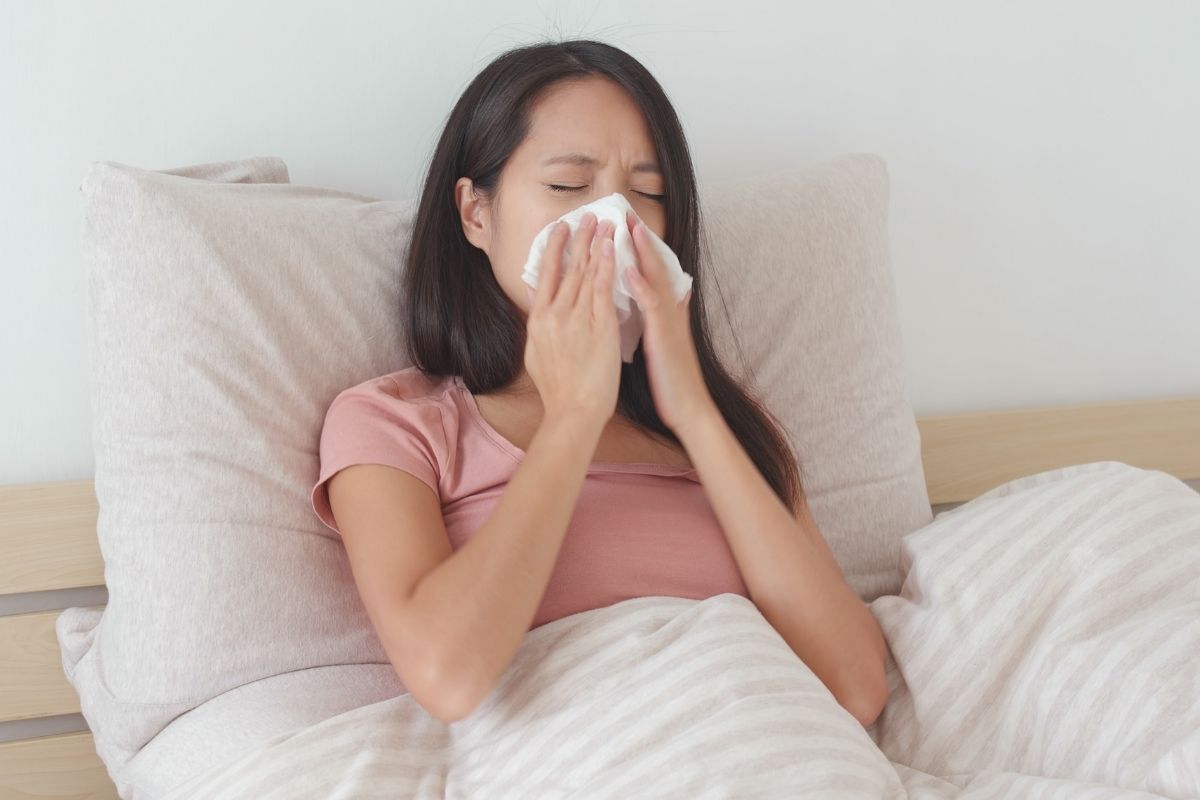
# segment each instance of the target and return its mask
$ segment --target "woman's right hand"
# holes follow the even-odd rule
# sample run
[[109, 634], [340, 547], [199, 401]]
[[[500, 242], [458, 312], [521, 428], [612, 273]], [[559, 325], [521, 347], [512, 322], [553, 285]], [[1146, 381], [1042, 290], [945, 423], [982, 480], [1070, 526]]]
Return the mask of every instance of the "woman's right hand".
[[538, 287], [528, 289], [532, 299], [527, 325], [524, 365], [542, 399], [545, 418], [555, 415], [583, 414], [603, 427], [615, 412], [621, 369], [619, 325], [612, 296], [615, 267], [613, 244], [614, 225], [606, 220], [597, 227], [595, 214], [587, 213], [568, 248], [569, 226], [562, 221], [551, 231], [539, 270]]

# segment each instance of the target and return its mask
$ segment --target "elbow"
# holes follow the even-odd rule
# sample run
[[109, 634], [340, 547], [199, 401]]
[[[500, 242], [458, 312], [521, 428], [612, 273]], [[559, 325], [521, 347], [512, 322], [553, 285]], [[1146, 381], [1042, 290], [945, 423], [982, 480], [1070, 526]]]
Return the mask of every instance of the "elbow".
[[431, 716], [446, 724], [451, 724], [466, 718], [474, 709], [476, 705], [468, 701], [463, 701], [457, 693], [452, 691], [441, 693], [434, 697], [430, 697], [420, 703]]
[[452, 685], [444, 686], [438, 697], [437, 712], [430, 712], [444, 723], [449, 724], [459, 721], [471, 715], [481, 703], [478, 692], [471, 689], [464, 689], [460, 683]]
[[864, 728], [868, 728], [875, 724], [886, 705], [889, 695], [889, 690], [886, 679], [886, 673], [881, 669], [878, 674], [865, 689], [860, 685], [855, 693], [851, 697], [851, 701], [842, 704]]
[[391, 635], [383, 639], [383, 645], [395, 672], [409, 695], [432, 717], [446, 724], [454, 723], [468, 716], [481, 701], [477, 688], [479, 682], [463, 674], [462, 659], [448, 658], [443, 655], [443, 649], [432, 636], [421, 634], [399, 635], [415, 627], [388, 630]]
[[852, 716], [865, 728], [869, 728], [875, 724], [881, 714], [885, 704], [883, 703], [860, 703], [855, 709], [851, 710]]
[[435, 667], [428, 667], [422, 671], [418, 685], [412, 693], [415, 700], [433, 717], [446, 724], [457, 722], [470, 715], [481, 704], [481, 694], [477, 689], [477, 682], [464, 679], [453, 670]]
[[876, 624], [877, 657], [865, 656], [857, 662], [857, 668], [853, 669], [852, 674], [843, 674], [842, 686], [847, 688], [840, 697], [846, 697], [850, 701], [842, 704], [864, 728], [869, 728], [875, 724], [886, 706], [890, 693], [887, 674], [887, 666], [890, 650], [881, 629]]

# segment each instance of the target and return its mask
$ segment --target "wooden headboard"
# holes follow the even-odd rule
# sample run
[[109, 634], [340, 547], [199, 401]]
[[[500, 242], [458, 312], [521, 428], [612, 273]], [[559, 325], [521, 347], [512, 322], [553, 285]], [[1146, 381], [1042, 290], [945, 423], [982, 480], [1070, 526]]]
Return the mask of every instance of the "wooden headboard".
[[[1072, 464], [1111, 460], [1163, 471], [1187, 481], [1200, 480], [1200, 396], [1130, 402], [1033, 408], [983, 413], [964, 413], [917, 417], [929, 497], [932, 507], [963, 502], [1014, 478]], [[0, 486], [0, 595], [102, 586], [104, 573], [96, 535], [98, 510], [91, 480]], [[0, 617], [0, 725], [80, 712], [78, 698], [63, 674], [54, 626], [61, 607]], [[117, 798], [117, 794], [86, 730], [0, 742], [0, 798]]]

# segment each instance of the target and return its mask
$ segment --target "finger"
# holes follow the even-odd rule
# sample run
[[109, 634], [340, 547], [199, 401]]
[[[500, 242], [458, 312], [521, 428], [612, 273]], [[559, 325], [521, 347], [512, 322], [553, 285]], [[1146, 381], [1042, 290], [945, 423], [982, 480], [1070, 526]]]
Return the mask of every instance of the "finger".
[[578, 313], [591, 313], [591, 301], [594, 291], [595, 278], [600, 262], [602, 244], [610, 232], [611, 224], [606, 220], [598, 224], [590, 245], [587, 264], [584, 270], [584, 277], [576, 301], [575, 306]]
[[658, 293], [648, 283], [641, 271], [639, 266], [633, 266], [628, 271], [631, 286], [634, 290], [634, 297], [648, 324], [657, 318], [660, 299]]
[[578, 288], [583, 278], [585, 271], [584, 267], [578, 264], [572, 264], [563, 279], [562, 284], [553, 301], [554, 308], [568, 310], [573, 307], [575, 299], [578, 293]]
[[569, 260], [563, 262], [563, 283], [554, 297], [554, 307], [568, 309], [575, 305], [575, 297], [583, 277], [583, 265], [587, 261], [578, 261], [577, 252], [577, 243], [581, 238], [584, 232], [582, 227], [575, 230], [575, 238], [568, 246], [569, 251], [568, 256]]
[[588, 254], [595, 227], [595, 216], [589, 212], [576, 230], [574, 240], [572, 244], [572, 254], [562, 287], [556, 295], [554, 301], [559, 307], [568, 310], [574, 306], [579, 287], [588, 258]]
[[569, 226], [563, 222], [558, 222], [550, 233], [544, 253], [539, 276], [538, 283], [532, 305], [539, 308], [548, 305], [555, 295], [561, 277], [564, 254], [564, 248], [569, 235]]
[[614, 239], [615, 233], [611, 233], [604, 238], [601, 245], [599, 273], [595, 281], [593, 296], [593, 315], [597, 320], [611, 315], [615, 316], [615, 304], [613, 300], [613, 285], [615, 278], [615, 244]]
[[665, 267], [660, 256], [651, 243], [648, 230], [639, 218], [633, 228], [631, 236], [638, 259], [638, 265], [645, 282], [658, 294], [670, 294], [671, 288], [669, 278]]
[[587, 212], [581, 221], [578, 234], [578, 239], [575, 243], [575, 263], [583, 266], [587, 264], [592, 250], [592, 245], [600, 220], [591, 212]]

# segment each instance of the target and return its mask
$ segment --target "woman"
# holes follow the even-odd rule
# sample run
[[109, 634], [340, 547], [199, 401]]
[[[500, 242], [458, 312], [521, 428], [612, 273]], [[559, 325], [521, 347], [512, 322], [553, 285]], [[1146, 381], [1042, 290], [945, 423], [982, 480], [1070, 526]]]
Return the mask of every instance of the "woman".
[[[869, 726], [886, 700], [885, 641], [870, 611], [849, 586], [806, 508], [794, 457], [774, 417], [726, 372], [714, 354], [703, 312], [697, 185], [682, 128], [663, 90], [639, 62], [615, 47], [591, 40], [521, 46], [498, 57], [472, 81], [454, 108], [437, 145], [417, 209], [404, 275], [410, 367], [347, 389], [331, 404], [321, 436], [321, 475], [312, 495], [317, 514], [343, 538], [356, 584], [378, 635], [407, 690], [432, 714], [449, 723], [470, 714], [505, 672], [527, 631], [554, 618], [638, 596], [667, 595], [702, 598], [729, 591], [748, 596], [847, 710]], [[632, 363], [621, 362], [613, 286], [612, 229], [583, 225], [570, 241], [565, 229], [552, 234], [535, 293], [520, 278], [534, 235], [565, 212], [615, 191], [624, 194], [636, 213], [627, 217], [640, 267], [629, 272], [646, 327]], [[672, 247], [693, 279], [692, 293], [677, 305], [640, 222]]]

